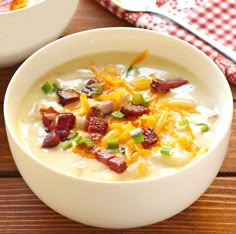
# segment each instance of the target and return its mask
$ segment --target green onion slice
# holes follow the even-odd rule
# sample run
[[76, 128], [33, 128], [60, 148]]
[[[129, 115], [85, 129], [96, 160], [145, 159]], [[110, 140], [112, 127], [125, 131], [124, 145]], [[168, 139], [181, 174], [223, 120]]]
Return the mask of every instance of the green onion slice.
[[179, 121], [178, 124], [180, 127], [185, 127], [189, 125], [189, 123], [187, 119], [183, 119]]
[[70, 141], [65, 141], [61, 143], [61, 144], [63, 151], [64, 151], [72, 147], [73, 145], [74, 144]]
[[209, 128], [208, 124], [204, 123], [200, 123], [196, 125], [201, 126], [201, 132], [204, 133], [208, 131], [209, 129]]
[[160, 149], [160, 153], [165, 156], [170, 156], [171, 151], [171, 147], [169, 146], [162, 146]]
[[44, 84], [41, 88], [45, 94], [50, 94], [48, 93], [52, 92], [53, 88], [54, 88], [51, 82], [49, 81], [48, 81], [45, 83]]
[[128, 67], [126, 71], [126, 78], [128, 76], [131, 71], [133, 71], [135, 75], [138, 75], [139, 73], [139, 71], [137, 67], [133, 65], [132, 65]]
[[87, 147], [93, 147], [94, 146], [94, 142], [90, 139], [88, 138], [84, 138], [80, 136], [75, 140], [75, 141], [77, 145], [86, 144]]
[[52, 84], [53, 88], [52, 92], [56, 92], [60, 90], [61, 90], [61, 88], [59, 84], [59, 83], [56, 82]]
[[144, 105], [149, 103], [149, 102], [148, 100], [144, 98], [142, 93], [136, 93], [132, 98], [131, 103], [134, 105], [140, 105], [138, 104]]
[[115, 111], [111, 113], [112, 116], [116, 118], [121, 119], [125, 117], [125, 116], [122, 112], [118, 111]]
[[71, 132], [67, 138], [68, 140], [72, 140], [76, 138], [78, 136], [78, 132], [74, 131], [72, 132]]
[[95, 83], [91, 84], [91, 87], [96, 89], [96, 91], [93, 91], [92, 94], [93, 97], [96, 97], [102, 94], [103, 92], [103, 88], [101, 84], [99, 83]]
[[141, 128], [137, 128], [135, 129], [130, 131], [130, 133], [135, 143], [139, 143], [144, 142], [144, 136], [143, 136]]
[[108, 140], [107, 138], [107, 143], [108, 149], [113, 150], [119, 149], [119, 139], [117, 138], [109, 138]]

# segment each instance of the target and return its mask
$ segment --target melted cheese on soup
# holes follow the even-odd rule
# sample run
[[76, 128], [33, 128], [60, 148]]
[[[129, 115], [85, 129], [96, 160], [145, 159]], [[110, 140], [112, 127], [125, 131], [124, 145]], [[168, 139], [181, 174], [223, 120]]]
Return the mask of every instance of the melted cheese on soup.
[[[219, 118], [216, 106], [203, 90], [201, 82], [196, 82], [197, 78], [186, 69], [166, 60], [144, 53], [138, 56], [134, 53], [115, 52], [96, 54], [82, 57], [57, 67], [40, 78], [28, 92], [22, 102], [19, 117], [19, 135], [22, 142], [37, 158], [50, 167], [61, 172], [88, 179], [115, 181], [136, 180], [170, 173], [186, 165], [195, 158], [203, 156], [208, 150], [214, 138], [215, 129]], [[50, 132], [42, 121], [42, 110], [51, 109], [55, 110], [57, 117], [61, 113], [73, 113], [76, 120], [66, 138], [53, 147], [42, 147], [47, 136]], [[72, 89], [79, 93], [79, 100], [62, 105], [57, 92], [44, 93], [41, 88], [47, 82], [55, 84], [64, 91]], [[115, 164], [115, 172], [110, 164], [110, 159], [104, 163], [103, 158], [98, 158], [98, 149], [105, 154], [99, 156], [110, 155], [122, 160], [127, 168], [117, 173], [116, 167], [119, 163]], [[155, 81], [179, 81], [183, 80], [188, 81], [176, 87], [165, 90], [157, 90], [150, 86]], [[88, 115], [92, 113], [99, 120], [99, 128], [95, 128], [97, 123], [88, 128], [84, 126], [92, 122]], [[86, 87], [94, 92], [90, 98], [86, 92]], [[97, 80], [94, 86], [86, 86], [93, 79]], [[137, 114], [136, 110], [141, 108], [147, 112]], [[104, 130], [99, 133], [101, 125], [106, 122]], [[95, 151], [90, 149], [96, 147]]]

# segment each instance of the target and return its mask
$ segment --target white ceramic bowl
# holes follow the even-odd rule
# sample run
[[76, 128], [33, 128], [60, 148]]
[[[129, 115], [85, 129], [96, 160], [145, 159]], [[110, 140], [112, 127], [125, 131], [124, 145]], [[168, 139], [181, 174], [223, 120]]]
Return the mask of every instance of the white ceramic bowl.
[[[164, 220], [178, 213], [190, 205], [202, 195], [214, 179], [220, 168], [225, 155], [229, 139], [233, 107], [231, 91], [225, 78], [217, 66], [203, 53], [184, 42], [169, 36], [146, 30], [131, 28], [106, 28], [81, 32], [58, 40], [41, 49], [24, 62], [15, 74], [8, 87], [5, 98], [4, 107], [4, 113], [8, 138], [13, 157], [18, 168], [25, 181], [35, 194], [52, 209], [69, 218], [82, 223], [94, 226], [109, 228], [127, 228], [143, 226]], [[17, 134], [19, 106], [23, 96], [34, 82], [44, 73], [58, 65], [79, 56], [99, 52], [125, 50], [139, 52], [147, 48], [153, 53], [187, 67], [199, 77], [208, 91], [209, 97], [213, 99], [218, 106], [223, 127], [217, 130], [215, 139], [207, 154], [193, 161], [185, 167], [173, 173], [155, 178], [151, 178], [141, 181], [119, 182], [100, 182], [78, 178], [61, 173], [49, 168], [43, 164], [26, 149], [21, 144]]]
[[38, 49], [50, 42], [56, 39], [61, 35], [71, 19], [77, 7], [79, 0], [42, 0], [34, 5], [17, 10], [0, 13], [0, 67], [10, 66], [22, 61]]

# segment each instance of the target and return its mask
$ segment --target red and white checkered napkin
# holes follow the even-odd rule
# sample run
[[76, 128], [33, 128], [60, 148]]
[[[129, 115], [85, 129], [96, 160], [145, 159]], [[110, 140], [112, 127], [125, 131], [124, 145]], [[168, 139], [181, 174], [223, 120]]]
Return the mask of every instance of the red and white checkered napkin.
[[[164, 10], [176, 15], [205, 33], [209, 35], [214, 39], [229, 47], [234, 50], [236, 50], [236, 0], [162, 0], [158, 0], [157, 5]], [[236, 64], [231, 61], [199, 39], [179, 26], [164, 18], [154, 14], [148, 13], [134, 13], [123, 10], [112, 4], [110, 0], [95, 0], [110, 11], [133, 25], [137, 27], [149, 29], [169, 34], [186, 41], [195, 46], [204, 52], [215, 61], [215, 62], [221, 69], [230, 83], [236, 84]]]

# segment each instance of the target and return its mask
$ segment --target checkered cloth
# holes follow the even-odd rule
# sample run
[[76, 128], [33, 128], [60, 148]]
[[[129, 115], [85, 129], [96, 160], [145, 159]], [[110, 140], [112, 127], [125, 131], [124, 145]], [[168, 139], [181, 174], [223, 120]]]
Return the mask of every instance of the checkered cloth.
[[[194, 26], [206, 34], [210, 35], [214, 39], [236, 51], [236, 0], [162, 0], [157, 0], [157, 6], [162, 9], [176, 15], [190, 24]], [[236, 64], [231, 61], [199, 39], [184, 29], [172, 22], [155, 14], [147, 13], [135, 13], [126, 11], [112, 4], [110, 0], [95, 0], [107, 9], [136, 27], [144, 28], [172, 35], [186, 41], [200, 49], [206, 54], [213, 59], [213, 60], [220, 68], [230, 83], [236, 84]]]

